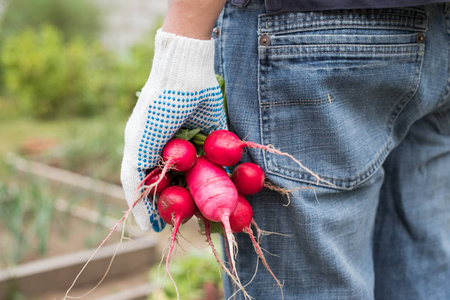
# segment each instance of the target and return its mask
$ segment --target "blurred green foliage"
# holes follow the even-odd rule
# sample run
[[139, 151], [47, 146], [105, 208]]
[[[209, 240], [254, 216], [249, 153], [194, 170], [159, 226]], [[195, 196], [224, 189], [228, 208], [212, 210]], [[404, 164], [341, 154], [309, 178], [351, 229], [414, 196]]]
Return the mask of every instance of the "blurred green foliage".
[[50, 25], [44, 25], [37, 29], [26, 29], [15, 35], [7, 36], [4, 40], [1, 52], [1, 63], [4, 74], [3, 78], [6, 91], [8, 96], [16, 100], [19, 109], [24, 112], [40, 118], [50, 118], [60, 114], [66, 115], [70, 112], [76, 115], [88, 115], [99, 111], [104, 103], [90, 99], [96, 91], [97, 86], [90, 81], [88, 76], [91, 66], [90, 61], [105, 58], [101, 56], [102, 50], [96, 45], [87, 45], [85, 41], [80, 38], [74, 39], [66, 43], [60, 32]]
[[0, 224], [7, 229], [2, 231], [0, 253], [0, 264], [1, 268], [8, 267], [18, 264], [33, 244], [37, 247], [35, 251], [41, 255], [45, 253], [47, 249], [48, 234], [50, 229], [55, 199], [45, 192], [41, 185], [32, 180], [28, 180], [26, 185], [22, 185], [0, 181]]
[[60, 117], [88, 117], [113, 112], [129, 115], [137, 100], [136, 94], [143, 86], [150, 72], [155, 30], [151, 32], [125, 54], [120, 55], [104, 48], [96, 38], [101, 27], [100, 11], [91, 2], [76, 0], [9, 0], [1, 20], [0, 49], [0, 107], [6, 107], [17, 110], [19, 114], [32, 116], [41, 119], [54, 119]]
[[[188, 253], [187, 257], [183, 257], [183, 259], [175, 260], [170, 263], [170, 271], [177, 286], [179, 293], [183, 299], [197, 300], [198, 299], [223, 299], [223, 286], [219, 268], [217, 262], [212, 253], [208, 252], [192, 250]], [[150, 272], [149, 280], [157, 285], [161, 288], [148, 296], [148, 300], [154, 300], [159, 299], [163, 300], [170, 299], [176, 299], [177, 296], [175, 288], [168, 276], [164, 276], [161, 272], [166, 272], [165, 268], [155, 265]]]
[[25, 29], [32, 28], [38, 28], [45, 24], [48, 24], [60, 30], [65, 41], [78, 36], [82, 36], [91, 40], [97, 38], [102, 29], [102, 16], [99, 8], [95, 5], [94, 1], [86, 0], [5, 0], [5, 7], [0, 24], [1, 30], [3, 35], [8, 35], [15, 34]]

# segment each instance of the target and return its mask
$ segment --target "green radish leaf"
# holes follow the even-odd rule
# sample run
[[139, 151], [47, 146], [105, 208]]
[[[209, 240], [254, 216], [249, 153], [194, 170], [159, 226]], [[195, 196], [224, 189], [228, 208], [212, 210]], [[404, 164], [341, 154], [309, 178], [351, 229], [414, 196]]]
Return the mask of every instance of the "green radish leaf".
[[223, 77], [217, 74], [216, 73], [216, 78], [218, 82], [220, 87], [221, 87], [223, 93], [224, 93], [225, 87], [225, 81]]
[[225, 113], [227, 118], [227, 122], [229, 125], [228, 109], [226, 96], [226, 92], [225, 79], [221, 76], [217, 74], [216, 75], [216, 79], [218, 82], [221, 89], [223, 95], [224, 107]]
[[203, 146], [204, 142], [206, 138], [206, 136], [200, 133], [198, 133], [198, 134], [194, 136], [192, 142], [196, 145]]
[[211, 234], [216, 233], [221, 234], [225, 233], [224, 232], [223, 228], [221, 224], [217, 222], [210, 222], [210, 226]]
[[182, 128], [177, 131], [174, 136], [176, 138], [180, 138], [188, 141], [195, 137], [201, 130], [197, 128], [195, 129], [190, 129]]

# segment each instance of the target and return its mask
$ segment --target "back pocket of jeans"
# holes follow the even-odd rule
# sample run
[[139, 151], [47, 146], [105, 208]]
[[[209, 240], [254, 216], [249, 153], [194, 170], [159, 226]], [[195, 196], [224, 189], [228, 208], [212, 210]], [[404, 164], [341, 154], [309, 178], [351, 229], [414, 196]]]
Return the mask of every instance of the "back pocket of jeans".
[[[367, 180], [382, 163], [392, 146], [391, 130], [397, 116], [415, 92], [420, 80], [420, 70], [425, 50], [426, 28], [426, 14], [419, 9], [408, 8], [402, 9], [367, 10], [279, 14], [275, 15], [261, 15], [259, 21], [259, 94], [262, 141], [290, 154], [323, 179], [342, 189], [350, 189]], [[266, 172], [294, 180], [316, 183], [316, 178], [289, 158], [264, 152]]]

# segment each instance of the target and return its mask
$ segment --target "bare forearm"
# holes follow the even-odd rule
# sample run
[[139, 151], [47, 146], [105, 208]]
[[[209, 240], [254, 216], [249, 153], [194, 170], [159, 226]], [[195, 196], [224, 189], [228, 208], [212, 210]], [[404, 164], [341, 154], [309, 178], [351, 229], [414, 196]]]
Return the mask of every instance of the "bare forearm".
[[162, 28], [163, 31], [173, 33], [182, 36], [193, 38], [206, 40], [211, 38], [211, 33], [215, 23], [226, 1], [227, 0], [169, 0], [169, 4]]

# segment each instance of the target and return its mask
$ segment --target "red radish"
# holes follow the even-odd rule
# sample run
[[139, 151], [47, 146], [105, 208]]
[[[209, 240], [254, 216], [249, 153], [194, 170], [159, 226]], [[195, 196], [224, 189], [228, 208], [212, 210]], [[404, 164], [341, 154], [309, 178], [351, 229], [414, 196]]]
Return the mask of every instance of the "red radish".
[[167, 143], [163, 148], [162, 155], [163, 159], [167, 165], [170, 165], [170, 169], [182, 172], [187, 170], [193, 166], [197, 157], [195, 148], [190, 142], [180, 138], [174, 138]]
[[239, 162], [242, 156], [243, 152], [243, 148], [246, 147], [245, 141], [243, 142], [233, 133], [227, 130], [216, 130], [208, 135], [205, 140], [203, 146], [204, 151], [207, 158], [211, 161], [219, 165], [224, 166], [230, 166], [234, 165]]
[[232, 269], [236, 271], [234, 255], [234, 250], [235, 240], [230, 225], [229, 218], [237, 206], [238, 200], [238, 193], [233, 183], [223, 168], [211, 162], [204, 156], [200, 156], [192, 168], [185, 172], [186, 181], [187, 185], [198, 208], [204, 217], [209, 220], [215, 222], [220, 222], [224, 228], [226, 239], [228, 240]]
[[187, 170], [193, 166], [196, 160], [197, 156], [195, 147], [188, 141], [180, 138], [174, 138], [167, 143], [164, 147], [162, 151], [162, 156], [165, 164], [161, 172], [160, 179], [151, 185], [150, 184], [150, 188], [158, 185], [162, 181], [166, 174], [170, 170], [178, 171], [182, 172]]
[[223, 166], [232, 166], [239, 162], [241, 158], [245, 147], [261, 149], [271, 153], [288, 157], [291, 159], [303, 169], [317, 179], [317, 183], [320, 181], [324, 182], [331, 186], [335, 185], [327, 181], [323, 180], [316, 174], [306, 167], [299, 161], [291, 155], [276, 149], [271, 145], [263, 145], [248, 141], [241, 141], [237, 135], [227, 130], [216, 130], [208, 135], [205, 140], [203, 146], [206, 157], [213, 163]]
[[215, 222], [220, 222], [227, 227], [229, 217], [237, 206], [238, 198], [238, 193], [235, 186], [223, 168], [211, 162], [204, 156], [200, 156], [192, 168], [185, 172], [186, 182], [193, 198], [202, 214], [209, 220]]
[[[162, 172], [159, 168], [156, 168], [156, 171], [153, 171], [148, 174], [150, 175], [146, 177], [144, 186], [152, 186], [146, 191], [148, 194], [152, 193], [157, 194], [161, 194], [161, 192], [171, 185], [171, 181], [170, 176], [166, 173], [164, 177], [159, 181]], [[160, 181], [159, 182], [156, 186], [152, 185], [157, 182]]]
[[238, 199], [238, 204], [234, 212], [230, 217], [230, 225], [234, 233], [244, 232], [250, 236], [252, 242], [256, 252], [263, 264], [275, 280], [280, 288], [282, 293], [282, 285], [276, 277], [270, 268], [265, 258], [261, 248], [258, 243], [255, 239], [252, 231], [250, 227], [253, 221], [253, 210], [244, 195], [239, 194]]
[[178, 230], [181, 224], [187, 222], [194, 214], [197, 208], [190, 193], [186, 188], [179, 186], [170, 186], [163, 191], [160, 196], [157, 205], [158, 212], [163, 220], [167, 223], [173, 226], [171, 245], [168, 252], [166, 260], [166, 270], [175, 287], [177, 294], [177, 299], [179, 298], [178, 289], [169, 270], [169, 264], [170, 256], [174, 247]]
[[238, 196], [238, 204], [236, 208], [230, 217], [230, 224], [231, 228], [234, 233], [239, 233], [243, 231], [250, 226], [253, 218], [253, 210], [249, 203], [246, 199], [244, 195], [240, 194]]
[[265, 175], [263, 170], [257, 164], [249, 162], [240, 164], [233, 170], [231, 178], [240, 194], [249, 195], [255, 194], [259, 192], [264, 186]]

